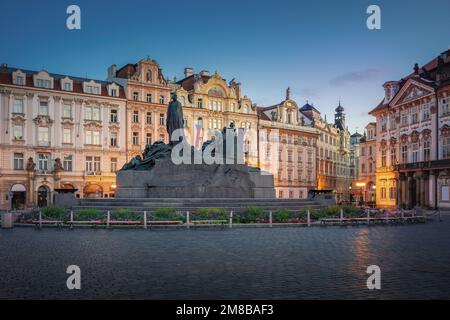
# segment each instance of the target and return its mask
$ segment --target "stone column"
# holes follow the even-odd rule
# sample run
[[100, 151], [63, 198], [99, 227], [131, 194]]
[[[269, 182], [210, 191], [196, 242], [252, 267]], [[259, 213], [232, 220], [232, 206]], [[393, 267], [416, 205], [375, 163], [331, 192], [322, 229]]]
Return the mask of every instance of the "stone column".
[[415, 176], [415, 182], [414, 180], [415, 188], [415, 206], [422, 206], [421, 198], [422, 186], [422, 178], [420, 173], [416, 173]]
[[407, 188], [407, 205], [409, 209], [412, 208], [413, 202], [413, 196], [414, 198], [413, 191], [413, 180], [412, 173], [408, 173]]
[[429, 189], [428, 186], [429, 182], [428, 177], [428, 173], [423, 171], [422, 176], [421, 197], [421, 203], [422, 207], [428, 207], [429, 205], [427, 200], [428, 198], [427, 194]]
[[398, 208], [402, 208], [404, 204], [403, 198], [403, 193], [405, 192], [404, 185], [405, 179], [405, 175], [404, 173], [400, 173], [397, 180], [397, 206]]

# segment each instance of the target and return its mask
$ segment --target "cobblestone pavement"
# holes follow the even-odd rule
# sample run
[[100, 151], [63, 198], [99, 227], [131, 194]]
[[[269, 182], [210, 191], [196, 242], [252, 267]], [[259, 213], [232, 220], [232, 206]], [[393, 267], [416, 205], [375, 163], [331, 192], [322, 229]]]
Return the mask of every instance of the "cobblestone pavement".
[[[450, 216], [445, 216], [443, 222], [404, 226], [298, 228], [199, 230], [97, 230], [86, 229], [68, 230], [16, 228], [12, 230], [0, 230], [0, 299], [48, 299], [235, 299], [446, 299], [450, 298]], [[66, 267], [74, 264], [81, 267], [82, 290], [69, 291], [66, 286]], [[375, 264], [381, 268], [382, 290], [371, 291], [366, 288], [366, 267]]]

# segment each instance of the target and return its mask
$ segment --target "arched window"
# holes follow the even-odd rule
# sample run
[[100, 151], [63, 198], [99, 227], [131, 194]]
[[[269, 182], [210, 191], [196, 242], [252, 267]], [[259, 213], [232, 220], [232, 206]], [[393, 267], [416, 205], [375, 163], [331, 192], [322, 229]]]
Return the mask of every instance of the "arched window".
[[146, 74], [146, 81], [148, 82], [152, 82], [152, 73], [149, 69]]

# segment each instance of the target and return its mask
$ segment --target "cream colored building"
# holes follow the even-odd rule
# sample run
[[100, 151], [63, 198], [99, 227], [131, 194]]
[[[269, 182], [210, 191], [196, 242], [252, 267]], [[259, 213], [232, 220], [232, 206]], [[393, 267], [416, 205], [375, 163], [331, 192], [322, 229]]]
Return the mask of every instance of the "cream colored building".
[[389, 81], [384, 84], [385, 96], [382, 101], [370, 114], [376, 117], [377, 127], [377, 168], [376, 172], [377, 206], [384, 207], [433, 207], [450, 208], [450, 50], [447, 50], [420, 68], [416, 63], [413, 73], [398, 81]]
[[53, 203], [54, 190], [58, 188], [76, 188], [78, 197], [114, 197], [115, 172], [126, 162], [126, 147], [125, 130], [126, 116], [125, 112], [126, 102], [122, 87], [117, 84], [49, 73], [45, 71], [35, 72], [2, 65], [0, 71], [0, 208], [21, 208], [27, 206], [45, 206]]
[[259, 123], [258, 127], [260, 168], [273, 174], [277, 198], [307, 198], [308, 192], [312, 189], [316, 189], [317, 184], [316, 173], [316, 148], [318, 136], [317, 129], [306, 126], [300, 115], [299, 107], [295, 101], [290, 98], [290, 89], [288, 88], [286, 95], [286, 99], [278, 104], [267, 107], [258, 107]]
[[319, 136], [317, 143], [316, 172], [317, 176], [317, 188], [320, 190], [332, 190], [335, 194], [337, 203], [345, 202], [350, 200], [351, 175], [350, 146], [350, 133], [345, 124], [345, 116], [344, 109], [340, 103], [336, 109], [335, 119], [334, 123], [329, 123], [326, 118], [322, 118], [321, 113], [313, 106], [307, 103], [300, 109], [302, 121], [307, 125], [317, 129]]
[[359, 144], [358, 167], [359, 165], [358, 175], [352, 184], [352, 192], [358, 203], [362, 203], [366, 205], [375, 205], [376, 195], [376, 154], [377, 150], [376, 133], [376, 123], [371, 121], [365, 128], [364, 136], [359, 140]]
[[244, 132], [244, 152], [245, 162], [253, 166], [257, 166], [258, 159], [257, 142], [257, 113], [256, 108], [248, 97], [242, 94], [241, 84], [234, 81], [234, 79], [228, 82], [219, 75], [217, 71], [212, 75], [207, 71], [202, 71], [199, 73], [194, 73], [192, 68], [185, 68], [184, 73], [184, 78], [178, 81], [171, 82], [171, 86], [176, 92], [178, 97], [178, 101], [182, 104], [186, 135], [190, 144], [197, 148], [201, 148], [202, 143], [212, 138], [219, 131], [233, 123], [236, 128], [241, 128]]

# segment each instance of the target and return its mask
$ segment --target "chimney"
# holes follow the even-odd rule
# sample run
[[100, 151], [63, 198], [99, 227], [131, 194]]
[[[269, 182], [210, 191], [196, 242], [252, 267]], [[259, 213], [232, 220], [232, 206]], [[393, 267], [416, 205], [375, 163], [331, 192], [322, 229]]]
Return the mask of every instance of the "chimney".
[[185, 68], [184, 69], [184, 74], [185, 78], [186, 78], [193, 75], [194, 73], [192, 68], [188, 67], [187, 67]]
[[117, 74], [117, 66], [114, 64], [110, 66], [107, 71], [108, 75], [106, 76], [108, 76], [108, 80], [111, 81], [114, 79], [112, 78], [116, 78]]
[[210, 75], [209, 71], [205, 70], [202, 70], [200, 73], [201, 76], [210, 76]]
[[8, 70], [8, 64], [4, 63], [1, 65], [1, 68], [4, 72], [7, 68]]

